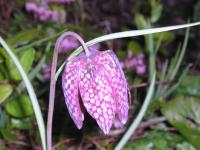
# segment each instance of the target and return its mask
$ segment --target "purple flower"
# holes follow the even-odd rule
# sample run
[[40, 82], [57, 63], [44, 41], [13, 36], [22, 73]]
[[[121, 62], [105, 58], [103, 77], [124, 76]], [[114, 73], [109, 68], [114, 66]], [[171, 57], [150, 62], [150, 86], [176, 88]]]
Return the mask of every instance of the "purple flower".
[[[83, 125], [84, 116], [82, 103], [89, 114], [95, 119], [97, 123], [104, 133], [104, 134], [108, 134], [112, 125], [114, 120], [118, 118], [121, 123], [124, 124], [127, 122], [128, 116], [128, 112], [130, 101], [130, 93], [126, 79], [122, 70], [119, 62], [113, 51], [109, 50], [101, 52], [96, 50], [90, 50], [91, 55], [87, 56], [83, 53], [73, 59], [68, 61], [65, 67], [62, 78], [62, 85], [66, 104], [70, 115], [78, 129], [81, 129]], [[82, 100], [82, 102], [79, 101]]]
[[71, 37], [67, 38], [62, 41], [61, 48], [59, 52], [61, 53], [65, 53], [74, 49], [78, 47], [78, 42], [75, 38]]
[[49, 80], [51, 75], [51, 66], [46, 64], [43, 64], [42, 67], [42, 72], [44, 79]]
[[144, 60], [145, 58], [144, 54], [141, 54], [136, 57], [132, 57], [132, 55], [128, 50], [128, 58], [124, 61], [123, 66], [124, 68], [131, 69], [135, 69], [137, 74], [142, 75], [146, 72], [146, 68], [147, 68]]
[[52, 11], [51, 14], [51, 20], [52, 22], [56, 22], [59, 21], [59, 15], [57, 11]]
[[29, 12], [33, 12], [36, 11], [37, 7], [35, 3], [31, 2], [27, 2], [25, 5], [25, 9]]
[[91, 49], [99, 50], [101, 46], [98, 42], [97, 44], [95, 44], [89, 47]]
[[143, 75], [146, 71], [146, 65], [138, 65], [136, 68], [136, 73], [140, 75]]
[[35, 18], [43, 22], [50, 21], [56, 23], [64, 24], [66, 21], [66, 17], [67, 15], [65, 11], [63, 10], [58, 10], [60, 11], [49, 9], [51, 8], [47, 6], [43, 4], [42, 4], [39, 6], [38, 7], [35, 3], [31, 2], [28, 2], [25, 4], [25, 8], [26, 10], [34, 15], [34, 19]]
[[50, 15], [50, 11], [47, 9], [43, 7], [39, 7], [36, 12], [37, 12], [38, 17], [40, 21], [47, 21], [49, 19]]

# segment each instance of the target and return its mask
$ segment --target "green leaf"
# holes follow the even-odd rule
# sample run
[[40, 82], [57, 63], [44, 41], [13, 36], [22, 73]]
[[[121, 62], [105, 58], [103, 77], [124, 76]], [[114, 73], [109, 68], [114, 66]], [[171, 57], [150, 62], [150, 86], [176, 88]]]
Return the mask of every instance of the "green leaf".
[[30, 129], [31, 127], [31, 122], [30, 118], [19, 119], [15, 118], [11, 118], [11, 128], [16, 129], [22, 129], [20, 130]]
[[5, 150], [5, 147], [4, 143], [0, 143], [0, 150]]
[[127, 56], [127, 51], [118, 50], [117, 52], [116, 50], [116, 54], [120, 60], [124, 60]]
[[[0, 47], [0, 55], [2, 58], [3, 59], [9, 60], [10, 58], [8, 54], [6, 53], [5, 49]], [[14, 50], [12, 49], [11, 49], [12, 51]]]
[[7, 99], [5, 98], [8, 98], [12, 92], [13, 91], [13, 87], [9, 84], [2, 84], [4, 85], [0, 85], [0, 104], [5, 100]]
[[9, 44], [10, 45], [14, 47], [19, 46], [17, 45], [22, 45], [26, 44], [31, 41], [35, 39], [41, 35], [41, 31], [37, 29], [31, 29], [27, 30], [20, 32], [13, 36], [13, 35], [6, 40]]
[[14, 141], [18, 140], [18, 138], [10, 133], [7, 129], [1, 128], [0, 127], [0, 132], [3, 137], [5, 140]]
[[0, 63], [4, 62], [3, 61], [3, 58], [0, 53]]
[[142, 29], [147, 28], [147, 24], [146, 19], [142, 14], [138, 13], [136, 14], [135, 15], [134, 21], [138, 29]]
[[171, 124], [183, 135], [186, 139], [198, 149], [200, 149], [199, 141], [200, 137], [200, 100], [193, 97], [184, 97], [178, 96], [180, 97], [177, 97], [171, 101], [164, 105], [163, 104], [162, 112], [166, 117], [170, 123]]
[[158, 42], [161, 35], [162, 35], [162, 38], [161, 43], [164, 44], [168, 44], [174, 40], [175, 38], [175, 34], [172, 32], [164, 32], [160, 33], [155, 33], [154, 35], [154, 39], [156, 43]]
[[151, 22], [153, 23], [157, 22], [160, 18], [162, 13], [163, 7], [163, 5], [159, 3], [161, 2], [158, 0], [150, 0], [151, 12]]
[[0, 128], [5, 128], [6, 126], [6, 114], [5, 109], [4, 109], [0, 111]]
[[0, 71], [0, 80], [4, 80], [5, 79], [4, 75], [1, 71], [1, 68]]
[[169, 87], [166, 87], [166, 90], [163, 90], [163, 92], [162, 97], [165, 98], [167, 97], [177, 89], [185, 78], [185, 77], [187, 74], [191, 65], [189, 63], [188, 66], [185, 67], [180, 75], [180, 76], [175, 84]]
[[163, 7], [161, 4], [158, 4], [153, 10], [152, 8], [151, 15], [151, 22], [153, 23], [157, 22], [160, 18], [162, 13]]
[[132, 50], [133, 52], [133, 54], [137, 55], [143, 53], [143, 50], [139, 43], [135, 41], [132, 41], [128, 43], [128, 50]]
[[[33, 48], [29, 48], [28, 50], [22, 52], [20, 56], [19, 57], [20, 62], [22, 66], [26, 73], [28, 73], [31, 67], [34, 60], [35, 54], [35, 50]], [[19, 73], [19, 72], [15, 65], [12, 61], [13, 60], [10, 60], [6, 61], [6, 62], [9, 72], [10, 76], [12, 80], [20, 80], [22, 79], [20, 74]]]
[[174, 146], [178, 143], [181, 143], [183, 140], [183, 138], [175, 134], [168, 132], [159, 132], [154, 131], [150, 132], [142, 138], [141, 138], [137, 140], [132, 141], [134, 142], [129, 142], [125, 148], [123, 149], [126, 150], [172, 150]]
[[6, 111], [11, 115], [14, 117], [20, 118], [27, 117], [31, 116], [33, 113], [33, 111], [31, 103], [29, 97], [26, 95], [22, 95], [17, 97], [16, 98], [7, 100], [6, 107]]
[[190, 144], [186, 142], [184, 142], [180, 144], [177, 144], [176, 149], [177, 150], [198, 150]]
[[181, 84], [177, 90], [177, 93], [180, 94], [185, 95], [199, 97], [200, 99], [200, 77], [198, 76], [188, 76], [184, 79], [186, 80], [183, 80]]

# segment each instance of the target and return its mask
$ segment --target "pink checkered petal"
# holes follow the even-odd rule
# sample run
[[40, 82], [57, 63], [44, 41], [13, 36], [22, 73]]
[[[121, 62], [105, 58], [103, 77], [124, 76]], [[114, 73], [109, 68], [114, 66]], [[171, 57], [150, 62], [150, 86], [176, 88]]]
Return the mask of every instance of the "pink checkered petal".
[[127, 122], [128, 118], [128, 112], [130, 101], [130, 91], [129, 91], [127, 82], [125, 76], [123, 72], [120, 64], [117, 58], [113, 52], [114, 51], [109, 50], [104, 52], [104, 59], [100, 62], [105, 65], [105, 69], [107, 73], [108, 78], [114, 92], [114, 97], [116, 101], [118, 108], [117, 106], [117, 111], [119, 118], [124, 125]]
[[80, 106], [79, 99], [80, 101], [79, 96], [78, 84], [79, 80], [78, 73], [78, 69], [80, 65], [80, 61], [72, 61], [74, 60], [70, 61], [66, 64], [62, 78], [62, 83], [63, 91], [65, 99], [66, 104], [70, 115], [76, 125], [78, 129], [81, 129], [83, 124], [84, 116]]
[[108, 134], [112, 125], [114, 117], [115, 117], [116, 107], [115, 102], [112, 96], [112, 92], [113, 92], [108, 80], [104, 73], [104, 70], [101, 70], [100, 66], [96, 66], [94, 61], [93, 64], [89, 64], [86, 68], [82, 69], [80, 75], [80, 82], [79, 86], [81, 95], [83, 102], [84, 105], [89, 114], [96, 120], [99, 126], [103, 131], [106, 134]]
[[128, 111], [131, 99], [130, 91], [128, 87], [128, 84], [122, 69], [120, 63], [115, 54], [114, 54], [111, 50], [110, 55], [113, 59], [118, 67], [118, 71], [120, 75], [116, 77], [119, 79], [116, 79], [116, 83], [118, 83], [113, 86], [113, 87], [116, 91], [116, 95], [118, 98], [118, 103], [121, 108], [119, 109], [118, 110], [118, 114], [120, 119], [123, 124], [125, 124], [127, 122], [128, 118]]
[[90, 56], [85, 56], [84, 53], [81, 54], [72, 61], [67, 64], [63, 77], [63, 87], [67, 105], [71, 116], [78, 128], [82, 128], [83, 117], [82, 119], [83, 114], [80, 107], [78, 93], [79, 95], [78, 88], [80, 91], [80, 95], [82, 99], [84, 106], [88, 112], [96, 121], [105, 134], [108, 134], [115, 118], [115, 115], [118, 114], [119, 120], [122, 124], [126, 124], [128, 117], [128, 111], [130, 103], [130, 93], [126, 79], [119, 62], [113, 51], [109, 50], [101, 52], [96, 50], [92, 50]]

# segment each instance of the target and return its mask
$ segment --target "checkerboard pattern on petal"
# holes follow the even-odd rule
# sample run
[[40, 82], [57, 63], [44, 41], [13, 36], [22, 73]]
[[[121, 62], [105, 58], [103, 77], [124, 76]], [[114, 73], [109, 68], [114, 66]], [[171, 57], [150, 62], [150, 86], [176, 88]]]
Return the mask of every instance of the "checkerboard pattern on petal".
[[84, 106], [88, 112], [96, 121], [99, 126], [105, 134], [108, 134], [117, 114], [121, 123], [124, 124], [127, 122], [128, 117], [128, 113], [130, 98], [130, 93], [126, 79], [119, 62], [113, 51], [109, 50], [101, 52], [96, 50], [92, 51], [90, 56], [86, 56], [82, 54], [72, 61], [68, 62], [65, 68], [63, 79], [63, 89], [66, 101], [67, 106], [69, 110], [70, 115], [79, 129], [82, 127], [83, 118], [83, 113], [80, 106], [79, 99], [79, 93], [80, 95]]
[[79, 78], [78, 75], [78, 62], [74, 61], [71, 61], [66, 64], [64, 72], [62, 78], [62, 85], [65, 98], [65, 101], [70, 115], [76, 125], [78, 129], [81, 129], [83, 124], [84, 116], [82, 111], [81, 108], [79, 101], [80, 101], [78, 87]]

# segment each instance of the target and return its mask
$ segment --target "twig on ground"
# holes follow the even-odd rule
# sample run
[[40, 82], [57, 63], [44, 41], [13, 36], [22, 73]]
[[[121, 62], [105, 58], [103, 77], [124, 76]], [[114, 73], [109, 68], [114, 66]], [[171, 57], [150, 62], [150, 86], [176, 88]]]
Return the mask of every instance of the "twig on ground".
[[[149, 84], [145, 82], [146, 83], [134, 84], [129, 86], [130, 89], [140, 88], [149, 86]], [[165, 85], [174, 83], [174, 81], [167, 81], [163, 82], [157, 81], [156, 82], [157, 85], [161, 84]]]
[[[155, 117], [157, 118], [150, 119], [141, 123], [138, 128], [138, 130], [140, 130], [156, 124], [163, 122], [167, 120], [165, 117]], [[121, 134], [127, 129], [123, 128], [121, 129], [111, 130], [109, 134], [109, 136], [113, 136]]]
[[99, 142], [98, 144], [93, 138], [88, 137], [87, 139], [89, 140], [98, 147], [99, 150], [105, 150], [105, 148], [103, 148], [100, 144], [99, 146]]
[[75, 139], [67, 138], [69, 139], [64, 139], [59, 142], [52, 147], [53, 150], [57, 150], [55, 149], [57, 148], [61, 145], [72, 141]]

